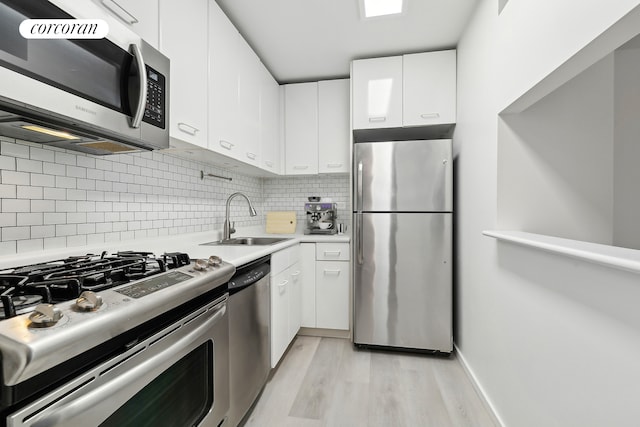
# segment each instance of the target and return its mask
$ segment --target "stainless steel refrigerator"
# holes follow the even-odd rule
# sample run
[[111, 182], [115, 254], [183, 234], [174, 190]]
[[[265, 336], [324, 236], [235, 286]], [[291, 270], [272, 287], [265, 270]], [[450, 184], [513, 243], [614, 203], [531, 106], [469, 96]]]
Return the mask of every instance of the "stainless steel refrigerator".
[[447, 352], [452, 352], [452, 215], [453, 209], [452, 140], [419, 140], [412, 141], [368, 142], [354, 144], [354, 197], [353, 204], [354, 246], [353, 279], [354, 329], [353, 340], [356, 345], [379, 346]]

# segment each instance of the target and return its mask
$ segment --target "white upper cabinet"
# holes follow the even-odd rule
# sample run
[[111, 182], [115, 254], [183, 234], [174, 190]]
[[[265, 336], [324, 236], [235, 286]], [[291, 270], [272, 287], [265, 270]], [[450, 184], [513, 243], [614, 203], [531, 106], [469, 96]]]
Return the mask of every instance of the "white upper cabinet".
[[450, 50], [406, 55], [403, 56], [403, 126], [416, 126], [436, 124], [450, 124], [456, 122], [456, 50]]
[[401, 127], [403, 122], [402, 115], [402, 56], [379, 58], [352, 61], [353, 94], [353, 129], [360, 129]]
[[287, 175], [306, 175], [318, 173], [318, 86], [316, 82], [285, 85], [285, 170]]
[[209, 126], [209, 148], [214, 151], [219, 152], [234, 158], [243, 159], [239, 139], [239, 80], [241, 36], [220, 8], [215, 2], [209, 2], [210, 20], [209, 29], [209, 70], [210, 74], [209, 101], [210, 113]]
[[190, 0], [179, 2], [172, 0], [160, 0], [160, 15], [162, 19], [160, 50], [171, 59], [170, 111], [170, 136], [204, 148], [208, 148], [208, 61], [208, 39], [207, 34], [208, 0]]
[[280, 159], [281, 155], [280, 126], [280, 89], [279, 85], [273, 78], [264, 65], [260, 64], [261, 77], [260, 94], [260, 128], [261, 168], [267, 171], [279, 174], [282, 173], [281, 163]]
[[318, 81], [318, 165], [319, 173], [349, 173], [350, 131], [349, 115], [350, 107], [350, 88], [349, 79]]
[[353, 129], [365, 129], [407, 127], [456, 123], [456, 50], [449, 50], [392, 57], [357, 60], [352, 62], [353, 120]]
[[261, 77], [260, 70], [261, 64], [259, 58], [244, 40], [240, 37], [239, 61], [238, 92], [239, 136], [240, 150], [238, 160], [256, 166], [260, 166], [260, 95]]
[[[110, 13], [110, 15], [115, 17], [155, 48], [159, 48], [159, 9], [158, 0], [94, 0]], [[184, 1], [182, 3], [184, 8]]]

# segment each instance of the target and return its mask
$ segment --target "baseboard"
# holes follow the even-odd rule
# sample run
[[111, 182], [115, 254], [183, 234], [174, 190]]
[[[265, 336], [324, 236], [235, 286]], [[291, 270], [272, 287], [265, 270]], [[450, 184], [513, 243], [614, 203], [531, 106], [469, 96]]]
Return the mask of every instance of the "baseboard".
[[476, 377], [459, 348], [454, 344], [456, 355], [469, 379], [470, 379], [471, 383], [486, 409], [493, 419], [495, 424], [501, 427], [505, 427], [505, 425], [499, 416], [494, 406], [491, 402], [480, 383], [478, 381]]
[[338, 338], [342, 338], [349, 339], [351, 336], [349, 330], [326, 329], [318, 328], [313, 328], [301, 327], [297, 334], [300, 335], [322, 337]]

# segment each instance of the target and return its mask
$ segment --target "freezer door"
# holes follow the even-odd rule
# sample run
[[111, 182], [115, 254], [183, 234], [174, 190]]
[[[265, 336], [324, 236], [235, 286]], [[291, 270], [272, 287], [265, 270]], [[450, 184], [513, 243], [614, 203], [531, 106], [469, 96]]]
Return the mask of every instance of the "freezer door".
[[354, 343], [360, 344], [432, 350], [452, 352], [452, 214], [384, 213], [355, 213], [354, 218], [355, 249], [354, 276]]
[[451, 140], [420, 140], [418, 141], [400, 141], [365, 143], [354, 144], [354, 210], [365, 212], [451, 212], [453, 208], [452, 185], [452, 147]]

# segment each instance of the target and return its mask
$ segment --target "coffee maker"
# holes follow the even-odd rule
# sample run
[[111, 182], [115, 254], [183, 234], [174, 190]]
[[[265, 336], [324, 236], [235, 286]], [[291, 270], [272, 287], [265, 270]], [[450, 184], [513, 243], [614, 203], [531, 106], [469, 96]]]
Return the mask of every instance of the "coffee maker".
[[337, 203], [308, 202], [310, 203], [305, 203], [306, 221], [305, 234], [318, 234], [331, 235], [337, 233]]

